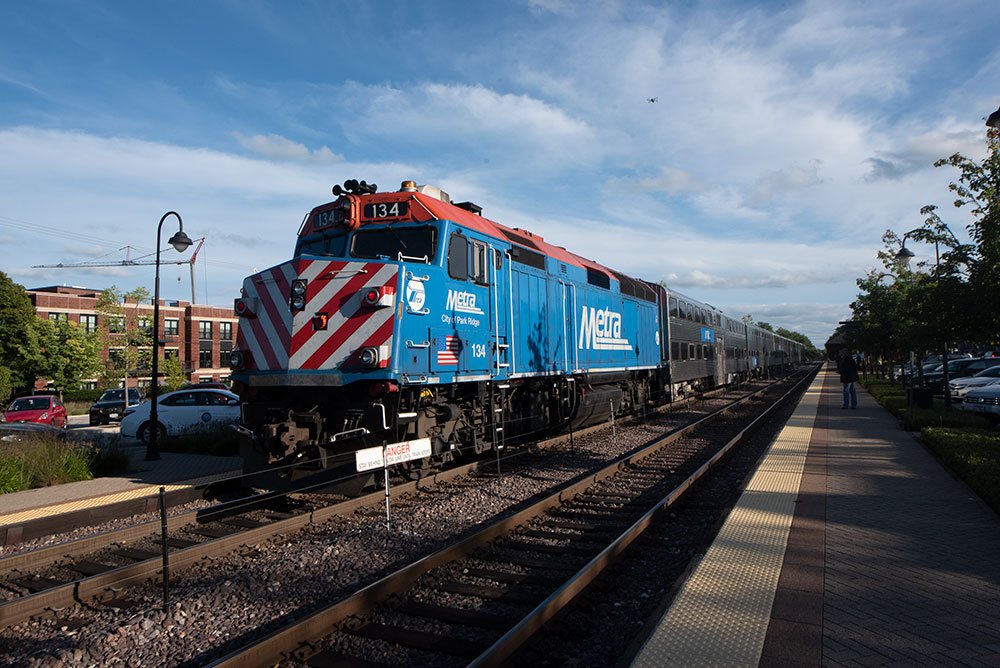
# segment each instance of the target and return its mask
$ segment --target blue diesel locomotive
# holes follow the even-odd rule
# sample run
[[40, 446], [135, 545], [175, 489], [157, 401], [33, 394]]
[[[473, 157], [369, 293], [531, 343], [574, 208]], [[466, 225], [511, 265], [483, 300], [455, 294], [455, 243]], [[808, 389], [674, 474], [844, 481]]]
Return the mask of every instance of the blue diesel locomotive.
[[405, 180], [398, 192], [377, 192], [375, 185], [352, 180], [334, 188], [336, 201], [314, 208], [301, 225], [293, 259], [246, 278], [234, 308], [239, 318], [237, 345], [231, 356], [233, 386], [242, 398], [241, 449], [246, 471], [264, 473], [249, 484], [281, 489], [306, 476], [332, 480], [348, 477], [358, 468], [357, 453], [376, 446], [420, 442], [430, 456], [409, 465], [415, 471], [460, 455], [476, 454], [535, 435], [594, 424], [612, 415], [671, 400], [684, 392], [721, 385], [803, 360], [803, 347], [656, 284], [635, 279], [550, 244], [529, 231], [502, 226], [482, 216], [481, 208], [470, 202], [452, 203], [444, 191]]

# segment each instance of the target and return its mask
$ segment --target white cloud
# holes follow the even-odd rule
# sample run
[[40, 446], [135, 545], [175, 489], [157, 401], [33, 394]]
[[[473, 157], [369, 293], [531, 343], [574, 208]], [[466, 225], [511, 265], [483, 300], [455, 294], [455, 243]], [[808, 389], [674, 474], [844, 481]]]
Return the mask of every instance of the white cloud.
[[367, 86], [357, 83], [347, 84], [338, 98], [353, 101], [357, 117], [345, 131], [350, 135], [361, 133], [366, 137], [404, 139], [410, 149], [423, 145], [435, 151], [466, 152], [468, 158], [476, 160], [485, 152], [495, 161], [523, 165], [557, 164], [572, 155], [580, 159], [603, 152], [597, 144], [598, 137], [586, 123], [554, 105], [526, 94], [501, 93], [479, 85], [450, 84], [421, 82], [410, 86]]
[[343, 156], [334, 154], [326, 145], [312, 151], [303, 144], [294, 142], [286, 138], [276, 134], [245, 136], [238, 132], [233, 132], [234, 136], [240, 144], [257, 154], [266, 158], [282, 161], [299, 162], [313, 164], [330, 164], [343, 161]]

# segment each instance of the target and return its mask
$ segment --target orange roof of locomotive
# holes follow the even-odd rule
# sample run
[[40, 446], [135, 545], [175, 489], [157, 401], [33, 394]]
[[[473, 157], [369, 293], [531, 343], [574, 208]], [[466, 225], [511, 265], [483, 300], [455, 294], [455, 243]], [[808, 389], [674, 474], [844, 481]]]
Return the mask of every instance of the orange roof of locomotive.
[[[564, 248], [547, 243], [542, 237], [518, 228], [510, 228], [477, 214], [424, 193], [409, 191], [393, 191], [361, 196], [363, 202], [389, 203], [391, 202], [414, 201], [420, 205], [408, 207], [408, 215], [399, 222], [410, 220], [416, 222], [440, 219], [450, 220], [488, 236], [518, 244], [529, 249], [533, 249], [557, 261], [604, 273], [612, 280], [618, 280], [609, 268], [570, 252]], [[334, 203], [330, 202], [314, 208], [300, 233], [303, 237], [316, 231], [310, 223], [313, 215], [332, 208]], [[381, 220], [362, 221], [362, 225], [390, 222]]]
[[478, 231], [492, 237], [517, 243], [518, 236], [526, 240], [519, 244], [530, 249], [533, 245], [539, 252], [561, 262], [602, 272], [613, 280], [617, 280], [611, 270], [604, 266], [570, 252], [564, 248], [547, 243], [542, 237], [522, 229], [507, 227], [489, 219], [433, 197], [420, 193], [407, 193], [417, 200], [434, 218], [451, 220], [461, 225]]

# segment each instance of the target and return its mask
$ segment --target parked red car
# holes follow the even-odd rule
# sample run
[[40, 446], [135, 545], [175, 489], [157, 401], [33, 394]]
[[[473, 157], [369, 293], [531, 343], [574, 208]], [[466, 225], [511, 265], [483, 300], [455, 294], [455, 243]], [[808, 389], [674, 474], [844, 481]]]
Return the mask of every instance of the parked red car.
[[0, 421], [10, 423], [35, 423], [48, 424], [60, 427], [65, 427], [67, 423], [67, 411], [58, 396], [48, 395], [33, 395], [14, 399], [4, 412]]

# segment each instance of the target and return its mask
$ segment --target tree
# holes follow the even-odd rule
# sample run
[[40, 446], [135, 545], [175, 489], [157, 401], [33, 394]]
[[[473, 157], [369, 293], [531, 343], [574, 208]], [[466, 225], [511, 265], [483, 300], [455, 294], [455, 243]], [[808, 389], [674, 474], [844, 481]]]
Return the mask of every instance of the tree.
[[149, 365], [153, 338], [151, 328], [151, 318], [148, 314], [140, 312], [138, 307], [141, 302], [149, 300], [149, 292], [146, 288], [140, 287], [123, 294], [113, 285], [104, 290], [98, 298], [95, 310], [102, 316], [100, 330], [104, 349], [108, 351], [108, 363], [100, 381], [102, 385], [108, 387], [116, 387], [130, 375]]
[[178, 389], [189, 382], [190, 378], [182, 366], [177, 355], [169, 355], [159, 361], [158, 365], [159, 371], [164, 375], [163, 392], [170, 392]]
[[[1000, 131], [991, 127], [987, 132], [987, 157], [980, 163], [957, 153], [934, 163], [936, 167], [949, 165], [960, 169], [960, 177], [948, 187], [956, 196], [955, 207], [969, 206], [974, 219], [967, 227], [972, 243], [962, 245], [938, 213], [936, 205], [926, 205], [919, 210], [925, 218], [921, 228], [906, 233], [905, 238], [935, 244], [937, 262], [927, 271], [914, 271], [895, 260], [904, 240], [889, 229], [883, 237], [886, 249], [877, 254], [887, 271], [880, 273], [873, 271], [857, 281], [861, 292], [851, 307], [860, 328], [850, 334], [852, 345], [868, 351], [881, 353], [893, 359], [903, 359], [910, 350], [922, 355], [924, 351], [938, 349], [944, 342], [963, 340], [980, 344], [996, 344], [1000, 338]], [[882, 284], [879, 279], [891, 274], [895, 282]]]
[[36, 318], [35, 326], [37, 330], [40, 353], [35, 365], [35, 376], [46, 379], [60, 390], [79, 388], [82, 381], [98, 375], [104, 367], [101, 355], [102, 347], [98, 332], [88, 333], [77, 324], [61, 320], [41, 320]]
[[[38, 356], [38, 348], [34, 325], [38, 321], [31, 301], [23, 286], [13, 282], [4, 272], [0, 271], [0, 373], [6, 381], [8, 395], [15, 390], [26, 389], [32, 386], [35, 378], [33, 365]], [[0, 389], [5, 385], [1, 382]]]
[[756, 322], [756, 326], [767, 331], [771, 332], [775, 331], [769, 323], [761, 321]]
[[949, 184], [949, 189], [957, 195], [953, 205], [957, 208], [969, 207], [974, 221], [966, 226], [972, 243], [960, 244], [938, 212], [935, 204], [922, 207], [921, 214], [926, 216], [922, 229], [912, 237], [945, 248], [932, 272], [936, 282], [932, 292], [934, 312], [944, 340], [964, 339], [981, 343], [996, 344], [1000, 335], [1000, 130], [990, 127], [987, 131], [987, 157], [980, 163], [958, 153], [935, 162], [935, 168], [947, 165], [960, 169], [958, 181]]
[[790, 330], [783, 328], [778, 328], [775, 333], [778, 335], [802, 344], [804, 346], [806, 357], [810, 359], [818, 359], [822, 357], [823, 353], [817, 349], [806, 335]]

